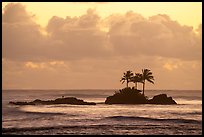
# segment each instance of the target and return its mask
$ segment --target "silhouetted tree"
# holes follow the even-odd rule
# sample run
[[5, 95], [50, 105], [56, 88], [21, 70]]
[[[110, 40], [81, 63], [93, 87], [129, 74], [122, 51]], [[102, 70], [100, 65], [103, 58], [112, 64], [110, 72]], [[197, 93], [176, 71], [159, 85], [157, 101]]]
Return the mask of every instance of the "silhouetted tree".
[[120, 81], [121, 83], [122, 81], [122, 85], [126, 80], [126, 85], [128, 89], [128, 84], [131, 80], [133, 76], [133, 75], [132, 71], [128, 70], [130, 71], [126, 71], [126, 74], [125, 72], [123, 76]]
[[137, 83], [140, 82], [142, 83], [142, 74], [138, 73], [135, 73], [135, 76], [132, 77], [131, 82], [135, 83], [135, 87], [137, 91]]
[[149, 82], [154, 84], [154, 78], [151, 71], [148, 69], [142, 69], [142, 76], [143, 90], [143, 95], [144, 95], [145, 81], [146, 80]]

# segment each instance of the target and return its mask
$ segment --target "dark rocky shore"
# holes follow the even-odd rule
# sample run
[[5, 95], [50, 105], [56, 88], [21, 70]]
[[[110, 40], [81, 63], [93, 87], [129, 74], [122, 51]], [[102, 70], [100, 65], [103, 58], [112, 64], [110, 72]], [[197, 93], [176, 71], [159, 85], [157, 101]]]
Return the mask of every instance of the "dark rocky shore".
[[152, 99], [147, 99], [147, 97], [140, 93], [142, 92], [139, 90], [129, 88], [125, 88], [121, 90], [120, 90], [113, 95], [106, 98], [105, 104], [159, 104], [163, 105], [178, 104], [171, 98], [173, 97], [167, 97], [167, 95], [166, 94], [162, 94], [154, 96]]
[[74, 97], [67, 97], [65, 98], [58, 98], [54, 100], [43, 101], [38, 99], [35, 100], [30, 102], [9, 102], [9, 104], [20, 105], [46, 105], [61, 104], [66, 104], [81, 105], [96, 105], [96, 103], [92, 102], [86, 102], [80, 99], [78, 99]]

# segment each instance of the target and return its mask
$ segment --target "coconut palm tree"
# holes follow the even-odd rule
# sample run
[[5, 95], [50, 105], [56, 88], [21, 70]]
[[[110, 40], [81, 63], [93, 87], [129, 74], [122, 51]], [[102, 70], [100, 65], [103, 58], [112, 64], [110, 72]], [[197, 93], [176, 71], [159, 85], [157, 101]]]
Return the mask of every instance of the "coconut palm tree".
[[135, 73], [135, 76], [132, 77], [131, 82], [135, 83], [135, 87], [137, 91], [137, 84], [138, 82], [142, 82], [142, 74], [138, 73]]
[[123, 76], [120, 81], [121, 83], [122, 81], [122, 85], [126, 80], [126, 85], [128, 89], [128, 84], [131, 80], [133, 76], [133, 75], [132, 71], [128, 70], [130, 71], [126, 71], [126, 74], [125, 72]]
[[143, 90], [143, 95], [144, 95], [145, 81], [146, 80], [149, 82], [154, 84], [154, 78], [151, 71], [148, 69], [142, 69], [142, 76]]

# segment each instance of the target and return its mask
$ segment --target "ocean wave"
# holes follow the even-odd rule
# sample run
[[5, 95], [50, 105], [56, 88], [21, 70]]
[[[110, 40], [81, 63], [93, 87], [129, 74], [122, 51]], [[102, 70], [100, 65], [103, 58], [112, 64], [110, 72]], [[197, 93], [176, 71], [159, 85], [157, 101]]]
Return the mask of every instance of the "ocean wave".
[[202, 97], [200, 96], [177, 96], [179, 95], [175, 96], [175, 99], [179, 99], [192, 100], [202, 100]]
[[[44, 115], [64, 115], [64, 113], [56, 112], [47, 112], [33, 111], [27, 111], [29, 110], [25, 109], [25, 106], [21, 107], [20, 107], [13, 109], [7, 109], [7, 112], [9, 112], [13, 114], [29, 114]], [[34, 109], [33, 107], [32, 109]]]
[[105, 134], [109, 135], [113, 134], [136, 134], [144, 134], [144, 129], [147, 133], [152, 134], [164, 134], [162, 133], [168, 134], [172, 134], [172, 130], [174, 135], [179, 133], [174, 131], [181, 131], [180, 135], [181, 134], [186, 133], [192, 133], [191, 131], [193, 130], [200, 134], [201, 133], [201, 129], [200, 125], [196, 125], [192, 127], [192, 125], [170, 124], [164, 126], [162, 125], [105, 125], [100, 125], [96, 124], [98, 125], [60, 125], [45, 127], [33, 127], [15, 128], [17, 127], [11, 128], [2, 128], [2, 134], [5, 135], [9, 135], [7, 134], [14, 135], [22, 135], [20, 134], [27, 135], [39, 135], [46, 135], [55, 134], [53, 135], [62, 134], [62, 135], [69, 134], [91, 134], [89, 135], [96, 134]]
[[195, 115], [202, 115], [202, 112], [191, 112], [189, 113], [186, 114]]
[[31, 127], [17, 128], [13, 127], [15, 128], [2, 128], [2, 132], [5, 133], [17, 132], [30, 131], [46, 130], [60, 129], [64, 129], [68, 128], [72, 129], [83, 128], [97, 128], [95, 129], [103, 127], [101, 128], [107, 128], [111, 125], [79, 125], [67, 126], [57, 125], [59, 126], [41, 127]]
[[62, 128], [62, 126], [58, 126], [56, 127], [32, 127], [18, 128], [2, 128], [2, 132], [4, 133], [11, 132], [26, 131], [30, 131], [41, 130], [48, 130]]
[[27, 112], [25, 111], [26, 114], [33, 114], [46, 115], [66, 115], [63, 113], [56, 112], [58, 113], [54, 112]]
[[19, 107], [17, 108], [11, 108], [13, 109], [9, 108], [4, 110], [3, 113], [4, 114], [8, 114], [9, 112], [9, 114], [14, 116], [18, 115], [17, 116], [26, 114], [30, 115], [28, 114], [35, 115], [62, 115], [77, 116], [73, 114], [74, 115], [70, 114], [63, 113], [57, 112], [46, 112], [32, 111], [28, 111], [21, 108], [23, 107]]
[[188, 123], [201, 124], [202, 122], [203, 121], [188, 119], [161, 119], [155, 118], [145, 117], [129, 116], [109, 116], [111, 117], [106, 117], [106, 119], [110, 119], [121, 120], [134, 120], [149, 121], [162, 121], [178, 123]]
[[170, 112], [171, 114], [176, 115], [202, 115], [202, 112], [187, 112], [183, 113], [179, 112]]

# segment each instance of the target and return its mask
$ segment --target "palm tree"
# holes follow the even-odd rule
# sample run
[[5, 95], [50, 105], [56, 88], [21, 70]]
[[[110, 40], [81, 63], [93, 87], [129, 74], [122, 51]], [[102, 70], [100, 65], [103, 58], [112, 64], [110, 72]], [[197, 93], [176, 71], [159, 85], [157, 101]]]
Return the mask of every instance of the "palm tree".
[[131, 80], [133, 76], [133, 75], [132, 71], [128, 70], [130, 71], [126, 71], [126, 74], [125, 72], [123, 76], [120, 81], [121, 82], [122, 80], [122, 84], [126, 81], [127, 88], [128, 88], [128, 84]]
[[143, 90], [143, 95], [144, 95], [145, 81], [146, 80], [149, 82], [154, 84], [154, 78], [151, 71], [148, 69], [142, 69], [142, 76]]
[[137, 91], [137, 82], [142, 82], [142, 74], [138, 73], [137, 74], [136, 72], [134, 77], [132, 77], [131, 82], [135, 83], [135, 87]]

